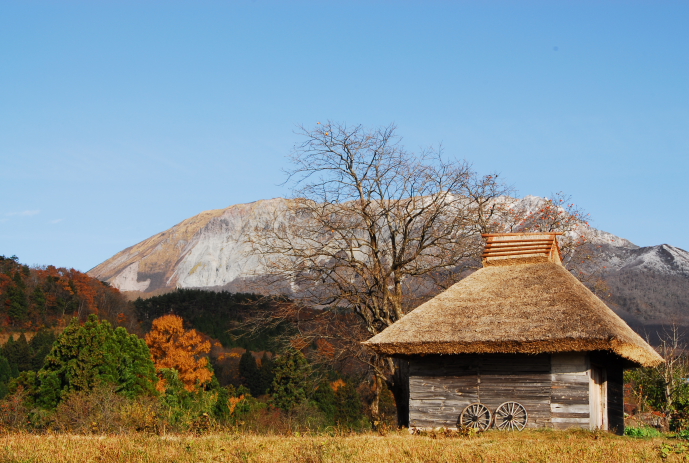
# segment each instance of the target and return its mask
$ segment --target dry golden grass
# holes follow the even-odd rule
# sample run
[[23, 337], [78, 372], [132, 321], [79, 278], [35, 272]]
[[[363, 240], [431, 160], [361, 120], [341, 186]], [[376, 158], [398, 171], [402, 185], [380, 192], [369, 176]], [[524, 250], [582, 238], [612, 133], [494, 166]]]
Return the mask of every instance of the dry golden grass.
[[206, 436], [160, 436], [139, 434], [118, 436], [89, 436], [8, 434], [0, 436], [0, 462], [70, 462], [145, 462], [149, 463], [168, 462], [186, 463], [213, 462], [372, 462], [376, 463], [399, 462], [591, 462], [620, 462], [689, 461], [689, 445], [674, 439], [639, 439], [585, 431], [562, 432], [550, 431], [531, 431], [520, 433], [489, 432], [477, 438], [412, 436], [404, 432], [392, 433], [384, 437], [372, 434], [342, 436], [310, 435], [290, 437], [240, 434], [218, 434]]

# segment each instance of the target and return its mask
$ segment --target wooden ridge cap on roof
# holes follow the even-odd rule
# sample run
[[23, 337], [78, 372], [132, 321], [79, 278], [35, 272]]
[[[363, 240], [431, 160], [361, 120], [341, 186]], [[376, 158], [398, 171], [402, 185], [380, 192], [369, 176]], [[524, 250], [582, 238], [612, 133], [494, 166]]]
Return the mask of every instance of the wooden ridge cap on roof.
[[539, 233], [499, 233], [481, 234], [486, 240], [486, 247], [482, 255], [484, 267], [494, 265], [514, 265], [528, 262], [549, 261], [557, 263], [561, 263], [562, 256], [560, 247], [557, 238], [563, 232], [541, 232]]

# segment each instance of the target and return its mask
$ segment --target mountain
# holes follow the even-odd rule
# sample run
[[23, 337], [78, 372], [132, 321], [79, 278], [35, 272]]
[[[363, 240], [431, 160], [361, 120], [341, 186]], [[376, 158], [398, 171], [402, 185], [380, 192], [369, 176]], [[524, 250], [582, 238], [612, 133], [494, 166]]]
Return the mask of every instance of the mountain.
[[684, 326], [689, 325], [689, 252], [667, 244], [647, 247], [623, 247], [603, 249], [601, 258], [606, 262], [607, 268], [602, 275], [608, 288], [608, 295], [606, 302], [634, 327], [644, 326], [645, 331], [651, 333], [656, 332], [656, 327], [646, 325], [661, 325], [676, 324]]
[[188, 219], [161, 233], [155, 235], [117, 254], [88, 272], [92, 276], [108, 282], [122, 291], [153, 293], [172, 288], [210, 288], [239, 286], [243, 280], [261, 273], [258, 259], [250, 254], [250, 247], [244, 239], [259, 225], [274, 219], [274, 214], [287, 207], [287, 200], [278, 198], [231, 206], [225, 209], [207, 211]]
[[[252, 284], [263, 272], [259, 259], [251, 253], [250, 245], [246, 241], [257, 227], [262, 227], [274, 220], [276, 215], [288, 207], [288, 199], [277, 198], [203, 212], [120, 252], [87, 273], [92, 276], [133, 294], [157, 294], [177, 288], [200, 288], [217, 290], [242, 291], [257, 290]], [[667, 244], [641, 248], [627, 240], [601, 230], [592, 229], [588, 237], [603, 269], [601, 275], [606, 287], [598, 292], [610, 306], [633, 326], [640, 327], [674, 322], [689, 327], [689, 252]], [[543, 198], [528, 196], [518, 201], [516, 207], [532, 210], [542, 207]]]

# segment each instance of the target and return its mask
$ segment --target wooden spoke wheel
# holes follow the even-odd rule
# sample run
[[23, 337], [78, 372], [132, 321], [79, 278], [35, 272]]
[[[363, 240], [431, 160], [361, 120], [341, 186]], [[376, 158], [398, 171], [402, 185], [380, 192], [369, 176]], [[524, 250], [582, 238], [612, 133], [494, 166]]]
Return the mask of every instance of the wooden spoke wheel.
[[516, 402], [505, 402], [496, 409], [494, 418], [495, 422], [494, 424], [497, 429], [502, 430], [515, 430], [519, 431], [523, 430], [526, 425], [528, 419], [528, 415], [524, 407], [520, 404]]
[[482, 431], [487, 429], [491, 426], [492, 420], [491, 414], [487, 407], [480, 403], [472, 403], [465, 408], [462, 412], [459, 419], [458, 426], [465, 428], [474, 428]]

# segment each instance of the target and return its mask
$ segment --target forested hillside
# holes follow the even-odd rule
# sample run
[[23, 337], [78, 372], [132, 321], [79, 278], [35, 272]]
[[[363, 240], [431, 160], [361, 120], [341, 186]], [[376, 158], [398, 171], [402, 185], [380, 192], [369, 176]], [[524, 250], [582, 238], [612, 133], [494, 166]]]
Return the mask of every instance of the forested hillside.
[[152, 320], [167, 314], [174, 314], [182, 317], [189, 326], [219, 341], [226, 348], [239, 347], [254, 351], [275, 351], [274, 337], [281, 333], [280, 329], [264, 331], [250, 336], [237, 326], [249, 315], [272, 310], [274, 304], [285, 300], [246, 293], [215, 292], [196, 289], [179, 289], [169, 293], [145, 299], [138, 298], [134, 303], [136, 314], [145, 332], [150, 330]]
[[40, 267], [32, 267], [19, 263], [17, 256], [8, 257], [0, 256], [0, 328], [4, 331], [35, 331], [42, 327], [54, 327], [65, 326], [73, 316], [77, 316], [83, 320], [90, 314], [97, 314], [117, 325], [135, 329], [136, 324], [130, 306], [119, 290], [104, 282], [73, 269], [60, 268], [52, 266]]
[[[293, 429], [322, 429], [335, 426], [369, 430], [373, 418], [368, 405], [372, 386], [356, 375], [339, 373], [333, 366], [312, 361], [318, 347], [304, 345], [298, 350], [284, 342], [276, 342], [276, 336], [287, 333], [286, 325], [250, 335], [238, 329], [236, 323], [288, 301], [247, 294], [214, 293], [198, 290], [181, 290], [161, 296], [112, 306], [122, 309], [132, 307], [133, 325], [139, 333], [148, 333], [141, 337], [98, 317], [98, 300], [104, 290], [117, 291], [99, 282], [83, 280], [77, 283], [65, 277], [60, 287], [65, 291], [61, 307], [81, 304], [82, 312], [65, 310], [61, 318], [52, 313], [53, 305], [36, 303], [29, 293], [26, 305], [27, 317], [6, 328], [10, 333], [4, 345], [0, 345], [0, 430], [57, 431], [87, 433], [151, 431], [164, 433], [170, 431], [199, 432], [226, 427], [278, 432]], [[47, 292], [38, 269], [30, 269], [12, 258], [3, 260], [13, 285], [2, 293], [10, 305], [24, 302], [20, 295], [26, 291]], [[395, 423], [395, 411], [391, 394], [386, 392], [375, 417]], [[33, 337], [15, 333], [33, 325], [40, 323], [60, 329], [41, 328]], [[79, 284], [95, 285], [94, 294], [84, 300], [79, 297], [89, 293]], [[67, 317], [71, 320], [66, 327], [60, 326]], [[83, 320], [79, 314], [93, 312]]]

